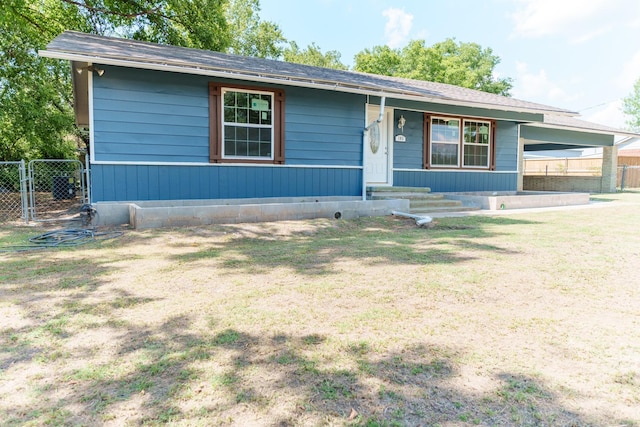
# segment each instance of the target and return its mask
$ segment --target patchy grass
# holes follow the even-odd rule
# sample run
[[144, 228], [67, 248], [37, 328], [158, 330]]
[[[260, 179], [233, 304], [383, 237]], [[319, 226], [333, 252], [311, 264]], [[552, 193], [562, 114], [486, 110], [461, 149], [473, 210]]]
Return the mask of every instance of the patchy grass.
[[[416, 228], [412, 221], [392, 218], [368, 218], [344, 221], [322, 220], [127, 232], [122, 238], [69, 249], [0, 254], [0, 419], [8, 426], [65, 425], [328, 425], [377, 426], [438, 425], [640, 426], [640, 335], [639, 322], [640, 193], [597, 196], [594, 208], [439, 219], [432, 229]], [[0, 246], [18, 245], [41, 230], [34, 227], [0, 227]]]

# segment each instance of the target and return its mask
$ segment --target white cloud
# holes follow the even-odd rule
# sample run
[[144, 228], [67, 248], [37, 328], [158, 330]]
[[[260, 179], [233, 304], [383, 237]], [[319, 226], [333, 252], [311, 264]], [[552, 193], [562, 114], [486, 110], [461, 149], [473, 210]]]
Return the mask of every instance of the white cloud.
[[566, 37], [573, 44], [583, 43], [595, 38], [612, 32], [621, 26], [633, 26], [640, 18], [640, 10], [638, 0], [514, 0], [516, 11], [509, 14], [514, 24], [512, 36], [531, 38], [559, 35]]
[[515, 23], [515, 34], [526, 37], [536, 37], [555, 33], [562, 32], [566, 26], [585, 20], [597, 15], [598, 11], [607, 5], [608, 0], [561, 0], [521, 0], [517, 2], [522, 8], [511, 15]]
[[640, 49], [629, 59], [629, 61], [622, 65], [622, 70], [618, 79], [618, 83], [620, 87], [631, 92], [634, 84], [640, 77]]
[[406, 13], [403, 9], [390, 8], [383, 11], [382, 15], [388, 19], [385, 26], [385, 37], [387, 41], [386, 44], [391, 48], [401, 47], [406, 42], [412, 27], [413, 15]]
[[554, 103], [568, 101], [570, 97], [560, 86], [553, 83], [549, 78], [545, 69], [541, 69], [536, 72], [531, 72], [527, 64], [521, 62], [517, 62], [516, 67], [517, 76], [514, 83], [513, 94], [516, 98], [525, 99], [530, 101], [554, 105]]

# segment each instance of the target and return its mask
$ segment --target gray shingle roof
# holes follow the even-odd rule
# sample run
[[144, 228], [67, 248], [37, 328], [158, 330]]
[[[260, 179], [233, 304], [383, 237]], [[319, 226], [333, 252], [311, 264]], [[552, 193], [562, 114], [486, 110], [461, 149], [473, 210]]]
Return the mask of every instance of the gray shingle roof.
[[452, 105], [462, 105], [496, 110], [565, 115], [577, 115], [565, 109], [544, 105], [445, 84], [323, 68], [265, 59], [239, 56], [210, 51], [170, 46], [125, 39], [100, 36], [68, 31], [55, 38], [40, 55], [47, 57], [147, 69], [162, 69], [170, 71], [234, 78], [245, 80], [269, 81], [285, 85], [315, 87], [323, 89], [415, 100]]

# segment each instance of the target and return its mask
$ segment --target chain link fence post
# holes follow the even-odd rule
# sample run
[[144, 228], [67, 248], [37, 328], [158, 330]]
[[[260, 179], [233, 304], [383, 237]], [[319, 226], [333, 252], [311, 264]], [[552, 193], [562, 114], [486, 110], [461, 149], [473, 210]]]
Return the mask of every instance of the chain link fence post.
[[0, 222], [16, 220], [21, 218], [26, 220], [28, 214], [27, 207], [27, 196], [25, 166], [24, 161], [13, 161], [11, 162], [0, 162]]

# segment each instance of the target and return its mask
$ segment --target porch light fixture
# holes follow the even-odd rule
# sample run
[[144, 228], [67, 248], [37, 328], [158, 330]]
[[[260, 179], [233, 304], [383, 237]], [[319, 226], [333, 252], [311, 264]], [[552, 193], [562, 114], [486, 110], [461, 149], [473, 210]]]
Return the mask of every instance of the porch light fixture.
[[102, 77], [104, 74], [105, 70], [103, 69], [98, 68], [92, 65], [91, 65], [86, 68], [90, 71], [92, 71], [97, 73], [99, 77]]
[[75, 71], [79, 74], [83, 74], [81, 73], [85, 70], [96, 72], [100, 78], [104, 75], [105, 71], [104, 69], [98, 68], [92, 65], [88, 65], [90, 66], [80, 67], [76, 68]]

